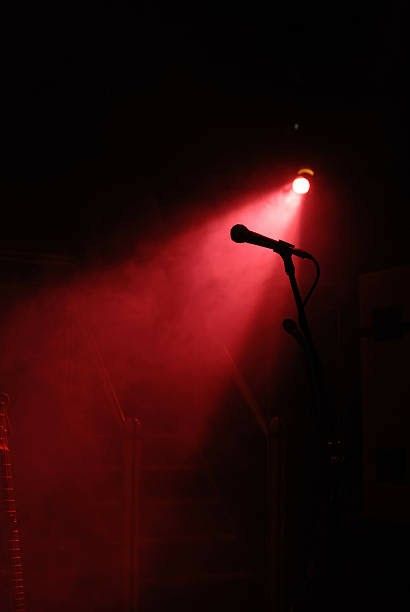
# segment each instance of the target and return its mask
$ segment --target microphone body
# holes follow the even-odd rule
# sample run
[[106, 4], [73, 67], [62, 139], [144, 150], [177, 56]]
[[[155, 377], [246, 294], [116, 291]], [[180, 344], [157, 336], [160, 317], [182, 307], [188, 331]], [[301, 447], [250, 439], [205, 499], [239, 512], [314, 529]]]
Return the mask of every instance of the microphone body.
[[230, 236], [233, 241], [239, 243], [244, 243], [244, 242], [270, 249], [281, 255], [294, 255], [303, 258], [311, 259], [313, 257], [309, 253], [300, 249], [297, 249], [291, 244], [281, 240], [276, 240], [250, 230], [245, 225], [237, 224], [231, 228]]

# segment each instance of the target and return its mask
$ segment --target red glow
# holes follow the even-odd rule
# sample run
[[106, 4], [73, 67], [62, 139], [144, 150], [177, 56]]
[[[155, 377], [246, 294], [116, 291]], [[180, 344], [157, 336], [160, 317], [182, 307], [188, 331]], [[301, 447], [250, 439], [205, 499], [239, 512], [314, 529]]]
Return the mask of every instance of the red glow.
[[[48, 323], [40, 321], [49, 303], [59, 303], [55, 308], [55, 329], [64, 330], [67, 325], [74, 326], [73, 335], [78, 334], [75, 321], [82, 320], [85, 330], [92, 330], [118, 394], [127, 401], [132, 398], [133, 408], [142, 419], [154, 419], [154, 412], [180, 410], [185, 413], [188, 401], [201, 402], [204, 409], [183, 414], [184, 419], [197, 419], [199, 431], [207, 427], [206, 410], [216, 403], [217, 387], [224, 383], [223, 349], [227, 346], [234, 359], [240, 355], [256, 321], [264, 316], [265, 308], [269, 321], [274, 321], [279, 314], [276, 310], [279, 304], [277, 287], [280, 283], [280, 293], [288, 296], [288, 286], [283, 284], [283, 271], [281, 259], [266, 249], [246, 244], [241, 245], [231, 242], [229, 234], [231, 226], [241, 222], [256, 232], [294, 243], [298, 243], [298, 227], [300, 215], [299, 196], [284, 189], [262, 195], [249, 195], [227, 203], [225, 212], [215, 216], [208, 214], [144, 262], [137, 258], [125, 261], [112, 268], [85, 275], [83, 280], [58, 293], [50, 289], [45, 291], [41, 299], [21, 307], [15, 316], [22, 343], [12, 340], [8, 355], [27, 362], [28, 378], [45, 377], [48, 397], [54, 387], [57, 394], [66, 394], [60, 383], [62, 377], [54, 372], [60, 364], [67, 361], [66, 346], [47, 331], [50, 347], [41, 341], [43, 359], [38, 356], [30, 360], [24, 347], [36, 345], [25, 340]], [[96, 361], [91, 362], [81, 334], [72, 341], [71, 350], [78, 353], [74, 360], [79, 378], [77, 388], [88, 389], [95, 375]], [[268, 306], [261, 304], [265, 292], [269, 293]], [[84, 401], [84, 410], [89, 410], [93, 400]], [[72, 429], [80, 422], [80, 417], [69, 425]], [[23, 388], [31, 389], [35, 383], [31, 382]], [[67, 405], [67, 415], [71, 420], [71, 410]], [[275, 304], [269, 304], [272, 295]]]
[[[231, 242], [229, 234], [231, 226], [241, 222], [256, 232], [297, 244], [301, 207], [295, 206], [301, 197], [284, 189], [273, 193], [251, 194], [227, 203], [223, 214], [208, 213], [144, 261], [136, 256], [107, 269], [99, 268], [61, 290], [50, 286], [18, 305], [2, 331], [1, 371], [15, 399], [17, 476], [23, 510], [27, 555], [41, 559], [41, 563], [29, 569], [28, 580], [37, 599], [51, 601], [49, 609], [56, 609], [62, 591], [74, 599], [81, 575], [87, 575], [88, 567], [58, 564], [50, 551], [58, 550], [62, 559], [91, 559], [96, 573], [110, 575], [109, 585], [120, 563], [111, 548], [110, 532], [116, 529], [101, 511], [97, 517], [92, 501], [111, 466], [113, 450], [123, 434], [116, 406], [117, 402], [126, 413], [138, 416], [145, 431], [176, 432], [182, 437], [182, 451], [187, 454], [216, 433], [215, 415], [224, 411], [224, 393], [234, 379], [251, 410], [259, 385], [275, 386], [283, 360], [281, 349], [288, 340], [279, 326], [290, 294], [280, 257], [265, 248]], [[47, 512], [38, 500], [47, 499]], [[103, 609], [99, 599], [92, 609]], [[157, 516], [164, 523], [168, 515]], [[74, 601], [72, 608], [82, 611]], [[95, 590], [94, 597], [103, 597]]]
[[293, 181], [292, 186], [293, 191], [297, 194], [303, 195], [304, 194], [308, 193], [308, 192], [310, 188], [310, 184], [309, 180], [305, 177], [300, 176], [302, 177], [298, 177]]

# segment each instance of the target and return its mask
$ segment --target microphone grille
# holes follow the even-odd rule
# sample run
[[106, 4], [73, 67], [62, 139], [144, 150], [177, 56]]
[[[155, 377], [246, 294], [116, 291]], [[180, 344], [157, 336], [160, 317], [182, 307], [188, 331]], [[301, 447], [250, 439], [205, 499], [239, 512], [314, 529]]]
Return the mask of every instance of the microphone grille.
[[235, 242], [239, 243], [246, 242], [249, 231], [246, 226], [239, 224], [232, 226], [230, 233], [231, 239]]

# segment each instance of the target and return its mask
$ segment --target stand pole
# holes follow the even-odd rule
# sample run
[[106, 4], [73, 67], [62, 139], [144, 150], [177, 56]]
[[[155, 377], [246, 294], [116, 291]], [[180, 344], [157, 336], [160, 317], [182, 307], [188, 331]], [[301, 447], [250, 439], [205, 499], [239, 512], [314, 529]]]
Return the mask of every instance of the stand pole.
[[127, 566], [127, 599], [126, 608], [127, 612], [137, 612], [139, 608], [140, 582], [140, 535], [139, 531], [140, 521], [140, 478], [142, 442], [141, 435], [141, 424], [137, 418], [127, 418], [126, 422], [128, 439], [127, 459], [127, 477], [126, 484], [127, 510], [126, 514], [127, 520], [126, 536], [128, 540]]
[[[312, 510], [314, 514], [311, 541], [311, 553], [306, 570], [305, 587], [313, 577], [317, 577], [319, 570], [323, 569], [325, 560], [330, 546], [332, 521], [336, 516], [335, 499], [331, 500], [332, 489], [336, 491], [338, 474], [335, 470], [344, 459], [336, 456], [335, 446], [340, 445], [340, 441], [333, 440], [334, 434], [330, 414], [325, 409], [325, 400], [321, 364], [313, 340], [304, 305], [297, 282], [291, 249], [285, 245], [280, 253], [284, 263], [285, 271], [289, 279], [297, 311], [298, 325], [290, 319], [284, 321], [284, 328], [302, 347], [306, 356], [308, 364], [313, 393], [313, 410], [311, 416], [310, 446], [312, 478]], [[291, 606], [291, 610], [298, 610], [298, 604], [306, 607], [306, 591], [303, 585], [299, 595]], [[277, 609], [283, 612], [284, 598], [280, 597]], [[284, 521], [282, 516], [279, 525]], [[281, 591], [285, 587], [281, 583]], [[279, 502], [281, 507], [284, 502]]]
[[317, 352], [313, 340], [309, 324], [306, 315], [305, 309], [296, 278], [295, 272], [295, 268], [290, 250], [280, 253], [284, 262], [285, 271], [289, 279], [297, 310], [299, 328], [302, 333], [303, 348], [307, 357], [313, 390], [315, 411], [313, 416], [316, 420], [316, 425], [319, 425], [319, 420], [323, 415], [323, 396], [321, 367]]

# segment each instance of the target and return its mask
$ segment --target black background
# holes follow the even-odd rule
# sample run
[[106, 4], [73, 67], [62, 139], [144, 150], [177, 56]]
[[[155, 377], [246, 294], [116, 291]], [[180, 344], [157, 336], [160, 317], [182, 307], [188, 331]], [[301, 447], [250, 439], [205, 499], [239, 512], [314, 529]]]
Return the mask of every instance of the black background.
[[366, 269], [405, 259], [406, 176], [408, 160], [407, 81], [404, 15], [398, 6], [370, 13], [364, 9], [322, 10], [307, 8], [226, 8], [203, 11], [185, 7], [178, 10], [111, 8], [75, 12], [37, 8], [5, 19], [2, 59], [2, 138], [3, 160], [1, 165], [2, 237], [6, 244], [77, 253], [100, 247], [115, 230], [133, 220], [135, 228], [144, 225], [147, 198], [154, 198], [165, 216], [191, 196], [208, 192], [213, 178], [214, 191], [239, 182], [257, 167], [274, 167], [288, 161], [315, 164], [335, 193], [342, 193], [350, 223], [360, 237], [358, 267]]

